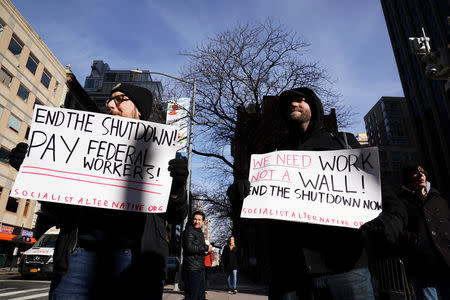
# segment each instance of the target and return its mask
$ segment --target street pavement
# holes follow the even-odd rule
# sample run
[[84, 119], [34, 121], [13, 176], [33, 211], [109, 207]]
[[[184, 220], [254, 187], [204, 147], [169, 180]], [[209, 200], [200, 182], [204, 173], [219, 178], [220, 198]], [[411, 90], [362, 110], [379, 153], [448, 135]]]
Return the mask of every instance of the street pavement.
[[[211, 274], [210, 287], [207, 296], [207, 300], [242, 300], [246, 299], [251, 300], [262, 300], [268, 299], [268, 287], [254, 282], [247, 277], [238, 274], [237, 294], [227, 294], [226, 274], [221, 272]], [[21, 281], [19, 275], [17, 268], [12, 268], [11, 273], [9, 267], [0, 268], [0, 275], [4, 280], [0, 280], [0, 299], [10, 299], [14, 293], [25, 293], [29, 290], [30, 294], [23, 298], [19, 297], [16, 299], [46, 299], [48, 294], [49, 281]], [[184, 295], [182, 291], [174, 291], [174, 284], [167, 284], [164, 289], [163, 300], [180, 300], [184, 299]], [[20, 288], [17, 292], [15, 290], [19, 287], [16, 287], [14, 281], [20, 281], [22, 286], [27, 285], [27, 290], [24, 287]], [[2, 295], [2, 293], [10, 293], [8, 294]], [[3, 296], [8, 296], [8, 298], [4, 298]]]
[[[238, 294], [228, 294], [227, 291], [226, 274], [221, 272], [211, 274], [210, 287], [207, 294], [207, 300], [242, 300], [246, 299], [253, 300], [263, 300], [268, 299], [268, 287], [254, 282], [245, 276], [238, 275], [238, 281], [237, 286]], [[183, 292], [178, 292], [173, 290], [174, 286], [173, 284], [165, 285], [163, 299], [168, 300], [179, 300], [184, 299]]]

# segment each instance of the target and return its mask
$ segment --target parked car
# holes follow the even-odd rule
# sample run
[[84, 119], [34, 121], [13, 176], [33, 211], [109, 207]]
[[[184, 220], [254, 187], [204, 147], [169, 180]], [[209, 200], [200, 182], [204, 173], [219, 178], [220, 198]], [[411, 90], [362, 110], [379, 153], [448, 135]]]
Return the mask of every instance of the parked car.
[[170, 256], [169, 255], [168, 260], [166, 267], [166, 277], [168, 282], [174, 282], [176, 273], [178, 270], [180, 263], [179, 258], [176, 256]]
[[59, 231], [56, 227], [52, 227], [43, 234], [33, 246], [33, 247], [23, 253], [19, 264], [18, 269], [22, 276], [22, 277], [43, 276], [47, 276], [52, 274], [53, 270], [53, 255], [57, 237], [58, 237]]

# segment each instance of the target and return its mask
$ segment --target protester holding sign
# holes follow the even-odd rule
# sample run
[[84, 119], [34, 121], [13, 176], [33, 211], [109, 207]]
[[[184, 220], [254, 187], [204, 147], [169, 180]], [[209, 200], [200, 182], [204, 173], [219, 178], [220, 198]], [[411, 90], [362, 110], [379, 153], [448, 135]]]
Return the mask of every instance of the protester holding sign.
[[[339, 227], [337, 223], [324, 225], [302, 223], [314, 221], [312, 216], [310, 221], [308, 219], [295, 222], [277, 221], [268, 222], [272, 233], [268, 239], [272, 276], [269, 295], [269, 299], [374, 299], [366, 255], [364, 249], [363, 235], [359, 229]], [[331, 134], [325, 130], [322, 121], [324, 114], [321, 101], [311, 89], [302, 87], [283, 92], [279, 97], [280, 111], [287, 127], [287, 137], [280, 143], [272, 146], [267, 152], [278, 150], [294, 150], [317, 151], [359, 148], [360, 146], [353, 135], [346, 133]], [[233, 184], [229, 189], [227, 193], [233, 203], [241, 202], [243, 197], [249, 194], [248, 182], [240, 180]], [[289, 253], [289, 266], [287, 269], [284, 253]], [[280, 189], [280, 199], [283, 200], [284, 190]], [[241, 216], [246, 215], [243, 209]], [[302, 162], [302, 158], [298, 158], [298, 162]], [[299, 196], [303, 195], [300, 191]]]
[[[161, 192], [135, 187], [139, 184], [158, 188], [162, 184], [145, 183], [145, 179], [154, 179], [161, 172], [166, 172], [146, 163], [146, 157], [151, 156], [153, 144], [161, 142], [157, 137], [150, 137], [150, 130], [154, 131], [155, 127], [139, 122], [110, 117], [105, 117], [102, 123], [102, 130], [111, 136], [109, 140], [101, 141], [91, 140], [87, 149], [93, 156], [91, 165], [85, 161], [84, 168], [94, 168], [101, 163], [105, 168], [97, 168], [104, 173], [101, 177], [73, 172], [62, 176], [63, 170], [50, 170], [54, 172], [59, 172], [57, 176], [49, 174], [45, 168], [39, 168], [40, 175], [57, 177], [63, 180], [72, 179], [80, 186], [87, 183], [97, 184], [98, 189], [108, 187], [117, 191], [117, 199], [80, 198], [52, 196], [47, 199], [47, 194], [34, 192], [32, 196], [42, 201], [69, 202], [65, 204], [42, 202], [42, 210], [54, 217], [56, 225], [61, 229], [57, 242], [54, 255], [54, 270], [56, 275], [51, 284], [50, 299], [162, 299], [164, 272], [168, 254], [168, 239], [166, 223], [176, 224], [182, 221], [187, 214], [185, 184], [188, 173], [186, 160], [178, 157], [169, 161], [168, 170], [172, 179], [167, 209], [148, 204], [140, 193], [165, 194]], [[153, 97], [150, 91], [144, 88], [128, 84], [118, 84], [112, 89], [106, 104], [108, 109], [112, 115], [137, 120], [148, 120], [151, 112]], [[137, 140], [147, 139], [148, 147], [141, 150], [138, 145], [111, 144], [112, 135], [123, 134], [128, 127], [128, 136]], [[94, 130], [92, 118], [75, 116], [76, 112], [68, 112], [76, 121], [67, 123], [85, 131], [86, 135]], [[22, 143], [13, 149], [10, 161], [12, 166], [18, 169], [25, 157], [27, 145]], [[70, 137], [59, 136], [68, 154], [67, 160], [85, 154], [75, 150], [80, 139], [73, 143], [67, 143]], [[36, 114], [35, 119], [43, 123], [47, 120], [57, 123], [58, 114], [44, 115], [45, 109], [41, 109], [41, 114]], [[53, 151], [53, 161], [55, 160], [54, 147], [50, 142], [59, 138], [52, 134], [41, 158]], [[28, 154], [41, 145], [31, 142]], [[134, 198], [119, 201], [123, 196]], [[108, 159], [108, 153], [115, 154]], [[97, 206], [106, 208], [96, 208], [87, 206]], [[45, 132], [39, 134], [44, 137]]]

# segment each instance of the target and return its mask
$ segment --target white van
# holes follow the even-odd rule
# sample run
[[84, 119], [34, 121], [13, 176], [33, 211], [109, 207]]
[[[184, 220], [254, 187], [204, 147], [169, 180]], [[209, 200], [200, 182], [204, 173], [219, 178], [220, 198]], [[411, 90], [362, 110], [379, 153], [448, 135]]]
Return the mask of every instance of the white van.
[[22, 257], [18, 268], [20, 273], [21, 273], [22, 277], [27, 277], [41, 275], [50, 275], [53, 271], [53, 255], [57, 237], [58, 237], [59, 231], [56, 227], [52, 227], [43, 234], [33, 246], [33, 247], [26, 251], [24, 253]]

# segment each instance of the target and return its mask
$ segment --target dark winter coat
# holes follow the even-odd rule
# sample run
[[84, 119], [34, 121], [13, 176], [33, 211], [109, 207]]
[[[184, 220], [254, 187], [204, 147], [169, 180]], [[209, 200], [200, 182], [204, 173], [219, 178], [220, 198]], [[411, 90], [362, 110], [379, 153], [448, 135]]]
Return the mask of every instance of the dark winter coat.
[[[286, 288], [290, 286], [297, 287], [302, 277], [316, 274], [339, 273], [362, 267], [367, 267], [367, 257], [364, 250], [364, 242], [361, 230], [348, 228], [303, 223], [272, 221], [272, 237], [269, 242], [271, 246], [271, 254], [270, 258], [273, 277], [273, 284]], [[311, 150], [315, 151], [334, 150], [349, 148], [344, 141], [352, 148], [360, 148], [359, 143], [352, 134], [342, 133], [332, 134], [326, 131], [322, 124], [323, 112], [322, 103], [312, 90], [306, 88], [294, 89], [308, 95], [307, 100], [312, 112], [312, 118], [305, 133], [300, 131], [298, 124], [291, 121], [285, 116], [289, 131], [288, 138], [274, 149], [283, 150]], [[280, 98], [281, 111], [286, 112], [289, 105], [286, 99]], [[386, 199], [383, 194], [383, 201]]]
[[183, 264], [183, 269], [190, 271], [203, 271], [205, 267], [204, 264], [205, 255], [206, 255], [209, 247], [206, 245], [203, 232], [202, 232], [201, 228], [196, 228], [191, 224], [187, 224], [185, 230], [183, 234], [183, 249], [184, 253]]
[[52, 203], [42, 203], [47, 213], [58, 217], [55, 221], [56, 225], [60, 228], [60, 232], [55, 249], [54, 258], [54, 271], [59, 274], [64, 274], [68, 268], [69, 254], [76, 246], [101, 253], [117, 249], [132, 248], [133, 258], [132, 268], [136, 269], [135, 274], [143, 273], [150, 277], [163, 278], [168, 254], [168, 236], [165, 223], [178, 224], [186, 217], [188, 209], [185, 195], [181, 195], [176, 199], [170, 199], [166, 213], [158, 214], [147, 214], [76, 206], [60, 205]]
[[226, 245], [223, 250], [223, 252], [221, 258], [221, 263], [223, 267], [225, 272], [230, 272], [233, 270], [237, 270], [238, 266], [238, 250], [236, 246], [231, 250], [229, 245]]
[[408, 214], [408, 222], [407, 227], [401, 238], [401, 243], [402, 255], [405, 259], [405, 266], [408, 273], [412, 274], [416, 277], [429, 280], [436, 279], [450, 278], [450, 236], [449, 209], [447, 200], [443, 198], [437, 190], [433, 188], [429, 189], [428, 196], [424, 197], [420, 192], [414, 192], [405, 188], [398, 196], [406, 206]]

